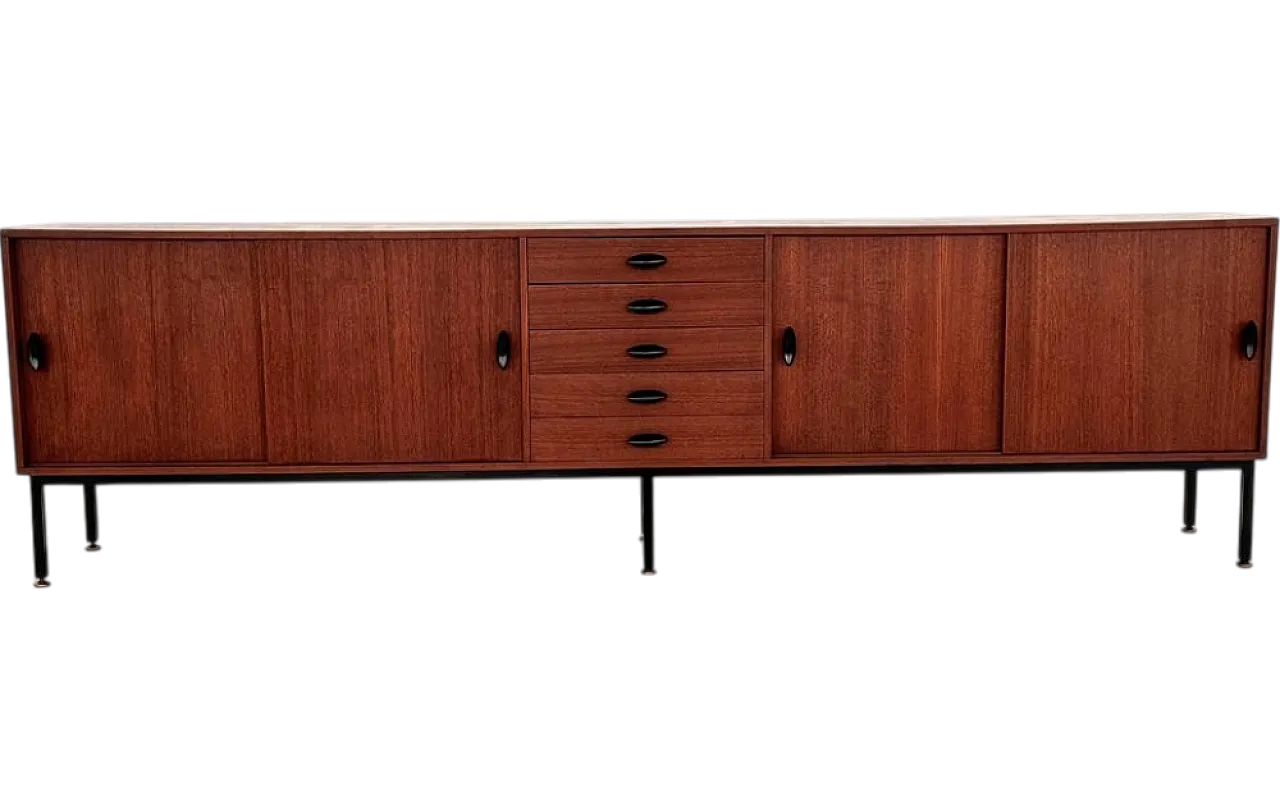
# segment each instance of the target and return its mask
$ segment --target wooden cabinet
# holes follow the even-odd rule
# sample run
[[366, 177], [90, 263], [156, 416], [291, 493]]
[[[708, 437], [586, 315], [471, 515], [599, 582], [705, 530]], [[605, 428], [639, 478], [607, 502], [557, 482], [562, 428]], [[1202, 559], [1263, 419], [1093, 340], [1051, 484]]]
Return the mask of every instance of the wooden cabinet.
[[1268, 229], [1261, 227], [1022, 234], [1010, 237], [1005, 450], [1011, 453], [1076, 454], [1257, 451], [1259, 440], [1265, 359], [1243, 355], [1246, 330], [1256, 330], [1267, 318], [1269, 255]]
[[[248, 244], [237, 242], [57, 240], [25, 239], [11, 243], [17, 291], [10, 309], [10, 338], [22, 400], [19, 433], [20, 457], [27, 465], [82, 464], [253, 463], [264, 459], [259, 286]], [[28, 362], [27, 344], [43, 355], [37, 368]]]
[[[401, 472], [740, 467], [799, 467], [1257, 458], [1264, 454], [1276, 222], [1268, 218], [1202, 215], [1182, 217], [603, 227], [314, 226], [36, 227], [5, 231], [6, 282], [19, 470], [36, 474], [91, 469], [103, 473]], [[39, 370], [30, 365], [27, 340], [45, 345]]]
[[[264, 278], [264, 338], [269, 457], [274, 464], [318, 464], [517, 461], [522, 458], [520, 291], [518, 241], [508, 239], [439, 239], [435, 240], [291, 241], [259, 243], [254, 254]], [[504, 367], [498, 364], [498, 343], [504, 331], [512, 344]]]
[[790, 236], [774, 238], [773, 338], [779, 351], [789, 328], [795, 341], [794, 359], [786, 361], [776, 352], [773, 361], [773, 449], [775, 454], [837, 454], [999, 452], [1000, 446], [1004, 303], [1004, 236], [995, 235], [954, 236]]

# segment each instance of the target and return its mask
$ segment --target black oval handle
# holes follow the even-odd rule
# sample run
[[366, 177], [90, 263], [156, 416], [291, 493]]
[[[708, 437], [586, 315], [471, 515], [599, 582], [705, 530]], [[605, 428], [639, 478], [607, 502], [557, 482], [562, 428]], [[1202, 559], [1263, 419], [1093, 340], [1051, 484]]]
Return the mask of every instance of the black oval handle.
[[1259, 327], [1256, 321], [1251, 320], [1245, 326], [1242, 332], [1241, 339], [1241, 352], [1246, 360], [1252, 360], [1256, 357], [1260, 336]]
[[648, 448], [659, 447], [666, 444], [669, 441], [666, 435], [659, 433], [640, 433], [631, 436], [628, 440], [629, 445], [635, 447]]
[[510, 363], [512, 342], [510, 332], [503, 330], [498, 333], [496, 348], [496, 361], [499, 368], [503, 370], [507, 369]]
[[664, 300], [653, 298], [633, 300], [627, 304], [627, 312], [634, 314], [650, 315], [667, 311], [668, 305]]
[[627, 400], [632, 403], [641, 404], [655, 404], [666, 400], [668, 396], [664, 391], [652, 389], [644, 389], [631, 392], [627, 395]]
[[655, 269], [659, 268], [667, 263], [667, 259], [664, 255], [655, 253], [639, 253], [628, 257], [626, 263], [631, 267], [637, 269]]
[[667, 348], [657, 344], [640, 344], [631, 346], [627, 350], [627, 354], [631, 357], [635, 358], [650, 359], [659, 358], [667, 355]]
[[793, 328], [788, 327], [784, 330], [782, 342], [782, 354], [784, 363], [787, 367], [793, 365], [797, 354], [797, 337]]
[[26, 350], [27, 360], [32, 369], [38, 371], [43, 370], [47, 363], [45, 343], [40, 335], [36, 333], [31, 333], [27, 339], [26, 344]]

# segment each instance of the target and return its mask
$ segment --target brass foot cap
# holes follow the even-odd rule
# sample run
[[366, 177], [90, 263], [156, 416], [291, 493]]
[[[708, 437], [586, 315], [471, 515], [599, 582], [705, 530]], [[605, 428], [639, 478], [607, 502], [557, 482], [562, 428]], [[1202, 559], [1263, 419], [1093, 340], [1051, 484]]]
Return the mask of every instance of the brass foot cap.
[[34, 583], [35, 588], [46, 588], [50, 586], [50, 582], [46, 579], [37, 579]]
[[1192, 534], [1197, 532], [1197, 528], [1193, 525], [1189, 525], [1181, 528], [1182, 533]]
[[91, 552], [95, 552], [101, 550], [101, 546], [96, 543], [91, 543], [86, 546], [84, 550]]
[[652, 570], [644, 570], [643, 569], [642, 574], [643, 575], [649, 576], [656, 575], [656, 571]]
[[1248, 562], [1238, 562], [1237, 565], [1238, 568], [1249, 569], [1253, 567], [1252, 563]]

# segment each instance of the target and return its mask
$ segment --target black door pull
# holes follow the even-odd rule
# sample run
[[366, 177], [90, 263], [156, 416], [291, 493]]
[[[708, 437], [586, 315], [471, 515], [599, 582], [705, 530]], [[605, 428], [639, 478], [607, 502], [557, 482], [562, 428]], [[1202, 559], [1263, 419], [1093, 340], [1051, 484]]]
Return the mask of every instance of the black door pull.
[[793, 328], [788, 327], [784, 330], [782, 342], [782, 353], [784, 364], [789, 367], [794, 364], [797, 353], [797, 339], [796, 334]]
[[1241, 339], [1241, 352], [1245, 359], [1250, 361], [1255, 358], [1259, 344], [1260, 333], [1257, 322], [1251, 320], [1245, 326], [1242, 332]]
[[626, 263], [631, 267], [635, 269], [655, 269], [659, 268], [667, 263], [667, 259], [663, 254], [649, 253], [639, 253], [628, 257]]
[[509, 331], [503, 330], [498, 334], [496, 348], [496, 361], [499, 368], [503, 370], [507, 369], [510, 363], [511, 353], [511, 337]]
[[38, 371], [42, 370], [47, 364], [45, 343], [39, 334], [33, 333], [29, 335], [26, 344], [26, 350], [27, 360], [33, 370]]
[[631, 358], [652, 359], [659, 358], [667, 355], [667, 348], [663, 346], [655, 344], [641, 344], [632, 346], [627, 349], [627, 353]]
[[631, 436], [628, 440], [628, 444], [633, 447], [648, 448], [659, 447], [668, 443], [668, 437], [660, 433], [640, 433]]
[[627, 400], [632, 403], [641, 404], [655, 404], [666, 400], [668, 396], [662, 390], [646, 389], [630, 392], [627, 396]]
[[633, 300], [627, 304], [627, 312], [634, 314], [649, 315], [663, 312], [667, 310], [668, 305], [665, 301], [658, 299], [651, 298]]

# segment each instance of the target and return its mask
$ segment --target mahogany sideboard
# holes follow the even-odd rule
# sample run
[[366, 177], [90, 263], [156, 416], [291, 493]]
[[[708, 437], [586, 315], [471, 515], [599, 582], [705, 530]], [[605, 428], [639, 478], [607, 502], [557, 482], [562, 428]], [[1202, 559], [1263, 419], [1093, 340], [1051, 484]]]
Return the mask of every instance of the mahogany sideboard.
[[1254, 464], [1265, 456], [1277, 219], [1214, 215], [743, 223], [552, 225], [60, 225], [6, 228], [2, 240], [17, 470], [30, 478], [36, 586], [49, 586], [43, 488], [50, 483], [83, 484], [89, 550], [98, 550], [96, 485], [130, 482], [535, 476], [634, 476], [640, 478], [644, 573], [654, 573], [653, 477], [709, 473], [1135, 469], [1171, 469], [1184, 473], [1184, 531], [1194, 531], [1197, 472], [1215, 467], [1241, 470], [1239, 567], [1251, 567]]

